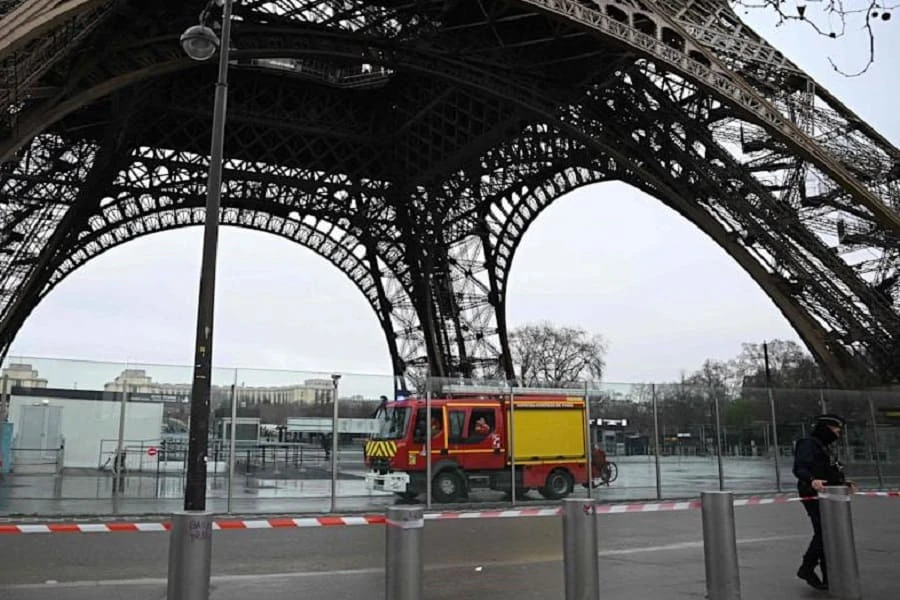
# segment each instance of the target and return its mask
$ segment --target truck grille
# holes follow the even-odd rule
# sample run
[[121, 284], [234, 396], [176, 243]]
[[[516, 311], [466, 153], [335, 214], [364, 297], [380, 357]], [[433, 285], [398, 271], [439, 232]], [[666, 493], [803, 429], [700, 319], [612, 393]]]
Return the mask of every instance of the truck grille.
[[390, 471], [390, 459], [386, 458], [369, 458], [369, 463], [372, 469], [379, 473], [386, 473]]

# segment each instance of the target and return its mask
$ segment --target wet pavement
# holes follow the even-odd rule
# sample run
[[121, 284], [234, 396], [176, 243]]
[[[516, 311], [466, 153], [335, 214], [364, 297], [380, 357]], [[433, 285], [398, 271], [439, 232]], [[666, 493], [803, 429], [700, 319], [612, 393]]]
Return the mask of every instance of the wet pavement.
[[[113, 494], [114, 483], [110, 474], [91, 470], [83, 470], [56, 477], [49, 475], [7, 475], [0, 482], [0, 516], [83, 516], [168, 514], [182, 507], [184, 477], [181, 473], [152, 472], [128, 475], [121, 495]], [[321, 460], [297, 466], [288, 465], [253, 473], [236, 473], [232, 488], [231, 512], [246, 514], [277, 513], [316, 513], [330, 510], [330, 468]], [[718, 464], [715, 457], [664, 457], [660, 463], [661, 499], [693, 498], [704, 490], [719, 489]], [[618, 479], [594, 491], [597, 499], [616, 502], [657, 499], [655, 462], [652, 456], [610, 457], [618, 466]], [[336, 510], [344, 512], [383, 510], [384, 506], [400, 502], [393, 494], [367, 491], [363, 482], [364, 469], [357, 451], [342, 451], [337, 486]], [[774, 463], [770, 458], [723, 458], [723, 488], [744, 494], [764, 494], [777, 492]], [[207, 508], [217, 513], [224, 513], [229, 509], [227, 473], [211, 472], [208, 477]], [[848, 474], [866, 488], [878, 488], [873, 465], [865, 463], [847, 465]], [[507, 496], [500, 492], [476, 491], [469, 495], [472, 504], [509, 502]], [[783, 492], [793, 492], [795, 488], [790, 460], [784, 459], [780, 465]], [[883, 468], [882, 478], [888, 488], [900, 486], [900, 466], [891, 464]], [[517, 499], [523, 504], [543, 502], [539, 494], [532, 492], [527, 497]], [[576, 487], [576, 494], [585, 493], [582, 487]]]
[[[384, 525], [297, 529], [220, 531], [213, 536], [213, 575], [211, 600], [241, 600], [258, 597], [270, 600], [367, 600], [384, 597]], [[168, 545], [167, 533], [117, 533], [113, 534], [39, 534], [11, 536], [0, 540], [0, 597], [4, 600], [94, 600], [164, 600]], [[424, 552], [424, 600], [496, 597], [541, 600], [564, 597], [560, 517], [426, 521]], [[631, 600], [635, 598], [704, 598], [705, 583], [700, 511], [630, 513], [598, 515], [602, 599]], [[791, 600], [829, 597], [810, 588], [794, 575], [810, 535], [810, 525], [801, 506], [796, 503], [740, 507], [735, 510], [743, 600]], [[900, 598], [900, 579], [895, 558], [900, 554], [900, 500], [893, 498], [856, 498], [852, 505], [857, 550], [865, 598]]]

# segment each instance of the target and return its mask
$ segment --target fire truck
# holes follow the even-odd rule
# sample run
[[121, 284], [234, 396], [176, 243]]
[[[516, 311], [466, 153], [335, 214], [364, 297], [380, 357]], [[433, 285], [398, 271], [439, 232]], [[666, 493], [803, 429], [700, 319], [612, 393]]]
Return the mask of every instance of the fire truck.
[[423, 397], [402, 398], [382, 405], [374, 417], [379, 420], [378, 434], [365, 442], [364, 453], [367, 469], [365, 480], [367, 489], [393, 492], [409, 501], [426, 492], [427, 454], [430, 445], [432, 496], [436, 502], [465, 501], [471, 489], [484, 488], [512, 493], [514, 472], [516, 497], [521, 497], [532, 489], [548, 499], [560, 499], [570, 495], [577, 483], [587, 486], [586, 404], [583, 396], [574, 396], [574, 391], [533, 388], [510, 388], [511, 392], [502, 393], [498, 388], [481, 388], [469, 385], [446, 385], [430, 399], [430, 415], [426, 414], [429, 402]]

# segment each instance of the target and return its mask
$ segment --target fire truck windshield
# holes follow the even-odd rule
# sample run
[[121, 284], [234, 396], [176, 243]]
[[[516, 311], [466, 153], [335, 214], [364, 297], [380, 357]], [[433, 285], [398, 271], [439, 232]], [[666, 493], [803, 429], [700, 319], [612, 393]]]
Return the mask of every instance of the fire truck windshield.
[[408, 422], [411, 409], [408, 407], [386, 407], [379, 411], [379, 431], [378, 435], [379, 439], [400, 439], [404, 437]]

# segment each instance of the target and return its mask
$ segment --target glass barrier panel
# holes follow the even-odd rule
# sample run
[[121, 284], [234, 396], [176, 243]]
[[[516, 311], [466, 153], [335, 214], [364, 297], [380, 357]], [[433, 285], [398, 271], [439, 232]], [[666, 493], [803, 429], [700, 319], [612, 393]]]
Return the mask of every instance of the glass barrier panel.
[[[339, 379], [338, 412], [339, 450], [336, 509], [341, 511], [354, 510], [384, 510], [384, 506], [401, 501], [401, 497], [391, 492], [369, 489], [366, 483], [366, 475], [370, 470], [366, 462], [365, 451], [366, 443], [381, 432], [383, 404], [395, 397], [395, 380], [389, 375], [343, 373]], [[397, 454], [400, 448], [392, 448]]]
[[[768, 391], [744, 387], [723, 403], [722, 410], [723, 465], [725, 489], [744, 494], [757, 494], [775, 491], [778, 487], [775, 468], [776, 450], [772, 427], [771, 407]], [[779, 446], [784, 443], [779, 438]]]
[[[656, 385], [662, 457], [660, 461], [662, 498], [695, 498], [703, 491], [719, 489], [719, 464], [715, 409], [717, 398], [713, 390], [703, 386], [676, 383]], [[720, 401], [720, 416], [722, 406]]]
[[[259, 432], [257, 439], [238, 438], [240, 442], [236, 455], [237, 473], [244, 475], [241, 499], [242, 510], [284, 510], [308, 512], [336, 510], [367, 510], [383, 506], [387, 495], [369, 492], [365, 485], [364, 443], [373, 435], [376, 423], [375, 414], [383, 398], [393, 397], [394, 379], [390, 376], [342, 373], [249, 369], [239, 369], [236, 395], [241, 415], [258, 420]], [[334, 396], [338, 397], [337, 454], [333, 453]]]
[[111, 489], [105, 482], [102, 440], [118, 437], [121, 401], [110, 385], [126, 368], [126, 364], [15, 356], [10, 356], [4, 361], [2, 375], [4, 394], [8, 400], [8, 419], [12, 429], [12, 440], [9, 456], [4, 459], [4, 492], [0, 499], [0, 514], [64, 514], [74, 512], [105, 512], [110, 510]]
[[779, 462], [782, 490], [787, 493], [795, 494], [797, 490], [797, 480], [793, 473], [794, 457], [794, 449], [797, 441], [809, 435], [813, 430], [816, 416], [822, 413], [823, 399], [822, 389], [802, 389], [772, 388], [772, 396], [775, 404], [779, 447]]
[[[179, 509], [183, 503], [187, 473], [193, 370], [192, 366], [130, 363], [125, 373], [114, 382], [117, 391], [125, 390], [128, 397], [125, 439], [123, 448], [125, 461], [124, 478], [113, 497], [119, 500], [119, 505], [133, 511], [143, 512], [143, 508]], [[229, 484], [229, 445], [223, 437], [223, 419], [230, 421], [230, 406], [235, 376], [235, 369], [213, 368], [210, 395], [210, 412], [208, 424], [206, 507], [216, 512], [226, 512]], [[104, 449], [114, 462], [116, 451], [116, 442], [104, 440]], [[111, 485], [117, 486], [114, 476]]]
[[[849, 477], [865, 488], [900, 487], [900, 391], [762, 388], [719, 389], [701, 385], [534, 381], [526, 385], [493, 378], [397, 378], [387, 375], [240, 368], [213, 370], [210, 404], [206, 506], [219, 513], [378, 511], [393, 503], [424, 503], [433, 509], [536, 505], [575, 495], [611, 502], [695, 498], [701, 491], [721, 488], [745, 495], [796, 491], [792, 453], [797, 440], [811, 433], [816, 414], [836, 412], [848, 421], [843, 437], [833, 446]], [[0, 491], [0, 514], [164, 514], [181, 508], [185, 491], [192, 367], [8, 356], [3, 362], [0, 411], [10, 447], [1, 446], [5, 484]], [[337, 397], [337, 439], [333, 433]]]
[[878, 462], [876, 466], [880, 471], [881, 478], [880, 487], [887, 489], [895, 489], [900, 488], [900, 391], [869, 391], [866, 399], [871, 403], [870, 410], [874, 418], [874, 423], [872, 443], [874, 455]]
[[860, 487], [871, 488], [878, 486], [877, 466], [874, 457], [874, 439], [867, 393], [855, 390], [822, 390], [820, 403], [825, 406], [826, 412], [838, 414], [847, 421], [841, 439], [833, 444], [833, 450], [843, 464], [847, 478], [856, 481]]
[[[53, 503], [43, 502], [48, 494], [28, 485], [16, 486], [20, 497], [28, 497], [34, 509], [47, 514], [66, 514], [167, 513], [181, 508], [183, 501], [192, 368], [181, 366], [61, 361], [31, 360], [33, 368], [64, 380], [72, 379], [73, 385], [65, 389], [58, 384], [38, 389], [47, 407], [36, 406], [33, 395], [20, 411], [15, 392], [13, 404], [22, 415], [19, 431], [27, 439], [37, 417], [54, 432], [56, 415], [39, 415], [58, 406], [59, 427], [64, 442], [58, 453], [59, 470], [54, 480]], [[218, 510], [216, 496], [221, 494], [227, 481], [227, 450], [216, 444], [211, 430], [208, 469], [208, 507]], [[215, 369], [213, 373], [212, 406], [220, 404], [234, 378], [234, 370]], [[25, 457], [13, 466], [13, 476], [25, 475], [36, 467]], [[16, 511], [16, 505], [0, 501], [0, 511]], [[18, 360], [11, 364], [28, 364]]]
[[590, 432], [593, 451], [592, 469], [599, 475], [594, 478], [594, 498], [603, 501], [619, 502], [629, 500], [656, 499], [658, 495], [657, 484], [657, 446], [654, 434], [654, 397], [657, 387], [653, 384], [627, 384], [600, 382], [592, 382], [587, 385], [590, 404]]

